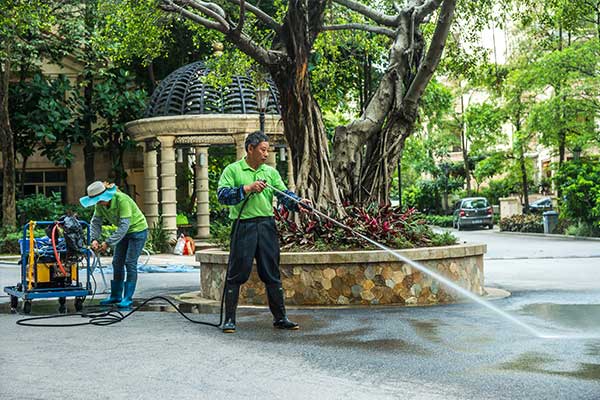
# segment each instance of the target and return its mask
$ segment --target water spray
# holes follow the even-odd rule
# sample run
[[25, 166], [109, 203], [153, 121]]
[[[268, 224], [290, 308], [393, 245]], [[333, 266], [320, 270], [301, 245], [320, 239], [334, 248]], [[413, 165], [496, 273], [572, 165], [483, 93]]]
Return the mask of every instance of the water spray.
[[284, 192], [277, 189], [266, 182], [267, 187], [268, 187], [277, 193], [298, 203], [299, 207], [303, 207], [307, 209], [321, 217], [326, 219], [366, 241], [383, 250], [391, 254], [399, 260], [424, 273], [443, 284], [465, 296], [524, 329], [528, 332], [537, 337], [544, 338], [557, 338], [557, 336], [544, 335], [532, 327], [520, 320], [483, 299], [453, 282], [447, 278], [417, 262], [406, 257], [394, 250], [356, 231], [344, 224], [317, 210], [313, 207], [300, 201]]

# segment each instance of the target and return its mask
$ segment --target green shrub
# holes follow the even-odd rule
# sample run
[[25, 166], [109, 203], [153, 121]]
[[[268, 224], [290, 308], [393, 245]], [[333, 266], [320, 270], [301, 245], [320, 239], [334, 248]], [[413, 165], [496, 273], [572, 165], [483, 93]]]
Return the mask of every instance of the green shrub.
[[148, 239], [146, 243], [146, 249], [153, 253], [170, 253], [172, 249], [171, 246], [167, 231], [163, 227], [163, 219], [161, 214], [157, 221], [149, 230]]
[[38, 221], [54, 221], [64, 214], [64, 207], [63, 207], [60, 193], [54, 192], [50, 198], [42, 194], [38, 194], [26, 197], [16, 202], [17, 216], [18, 223], [22, 225], [31, 220]]
[[440, 234], [438, 234], [432, 237], [432, 240], [431, 245], [434, 246], [445, 246], [452, 245], [456, 244], [457, 240], [457, 238], [450, 232], [447, 231]]
[[452, 227], [453, 225], [453, 216], [451, 215], [424, 215], [423, 217], [427, 223], [427, 224], [436, 226], [441, 227]]
[[600, 233], [600, 162], [597, 160], [581, 160], [565, 162], [556, 173], [555, 177], [555, 181], [562, 193], [563, 197], [561, 207], [561, 214], [574, 221], [580, 223], [578, 226], [591, 226], [593, 232]]
[[580, 222], [573, 225], [568, 226], [565, 230], [565, 234], [575, 236], [590, 237], [597, 236], [598, 233], [591, 224]]
[[544, 233], [543, 217], [539, 215], [533, 214], [529, 214], [527, 215], [515, 215], [510, 217], [504, 218], [500, 220], [500, 230], [502, 231], [515, 232]]

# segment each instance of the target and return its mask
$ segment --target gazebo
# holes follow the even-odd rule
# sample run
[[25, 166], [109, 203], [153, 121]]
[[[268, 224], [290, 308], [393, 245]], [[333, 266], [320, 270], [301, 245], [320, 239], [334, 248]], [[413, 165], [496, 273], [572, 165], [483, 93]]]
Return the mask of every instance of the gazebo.
[[293, 188], [293, 174], [289, 147], [284, 143], [283, 124], [280, 118], [279, 95], [276, 87], [270, 79], [266, 79], [266, 90], [256, 89], [248, 76], [234, 76], [231, 84], [225, 87], [217, 88], [208, 85], [203, 78], [210, 72], [202, 62], [195, 62], [178, 69], [163, 79], [152, 95], [145, 117], [128, 123], [126, 127], [132, 138], [144, 146], [144, 188], [143, 192], [144, 212], [151, 227], [158, 222], [159, 215], [162, 215], [163, 227], [172, 239], [177, 235], [176, 150], [186, 148], [195, 155], [195, 173], [197, 212], [197, 239], [210, 238], [210, 219], [208, 173], [208, 148], [212, 145], [235, 145], [237, 160], [245, 155], [244, 143], [247, 135], [260, 129], [261, 119], [264, 119], [264, 132], [269, 136], [272, 147], [267, 163], [275, 167], [278, 148], [281, 160], [287, 159], [288, 185]]

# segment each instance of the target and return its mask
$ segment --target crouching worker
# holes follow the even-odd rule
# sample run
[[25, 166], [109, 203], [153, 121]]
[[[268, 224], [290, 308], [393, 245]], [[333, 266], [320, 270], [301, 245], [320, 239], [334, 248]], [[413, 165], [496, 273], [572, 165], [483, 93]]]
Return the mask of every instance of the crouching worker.
[[[114, 248], [113, 265], [113, 279], [111, 283], [111, 293], [109, 298], [101, 301], [100, 304], [105, 305], [113, 304], [121, 308], [127, 308], [131, 306], [137, 280], [137, 266], [139, 257], [144, 247], [148, 233], [148, 227], [146, 219], [136, 204], [134, 200], [124, 193], [120, 192], [114, 184], [110, 185], [97, 181], [87, 186], [87, 196], [81, 198], [80, 203], [85, 207], [96, 206], [91, 221], [91, 246], [93, 250], [100, 250], [104, 251], [110, 246]], [[99, 243], [103, 223], [115, 225], [117, 229], [105, 242]], [[125, 281], [125, 268], [127, 272], [127, 278]]]
[[[273, 210], [273, 197], [275, 193], [281, 202], [288, 210], [299, 211], [298, 203], [272, 190], [267, 184], [310, 206], [310, 200], [300, 198], [286, 188], [277, 170], [265, 164], [269, 149], [268, 137], [259, 131], [249, 135], [245, 141], [246, 157], [227, 166], [224, 170], [218, 183], [218, 200], [222, 204], [231, 206], [228, 217], [233, 221], [228, 271], [225, 292], [225, 321], [222, 327], [224, 333], [233, 333], [236, 329], [236, 311], [239, 295], [240, 286], [248, 280], [251, 272], [253, 259], [256, 259], [258, 276], [265, 283], [269, 307], [274, 319], [273, 326], [282, 329], [299, 329], [298, 324], [287, 319], [279, 268], [280, 251]], [[307, 208], [300, 206], [300, 211], [307, 212]], [[239, 216], [239, 223], [235, 223]]]

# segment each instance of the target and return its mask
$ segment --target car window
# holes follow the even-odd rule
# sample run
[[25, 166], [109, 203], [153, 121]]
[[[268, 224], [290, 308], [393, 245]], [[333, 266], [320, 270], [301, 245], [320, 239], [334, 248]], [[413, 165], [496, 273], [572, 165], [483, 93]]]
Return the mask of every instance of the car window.
[[467, 200], [463, 201], [462, 208], [473, 208], [471, 209], [487, 208], [488, 204], [486, 199], [470, 199], [472, 200]]

